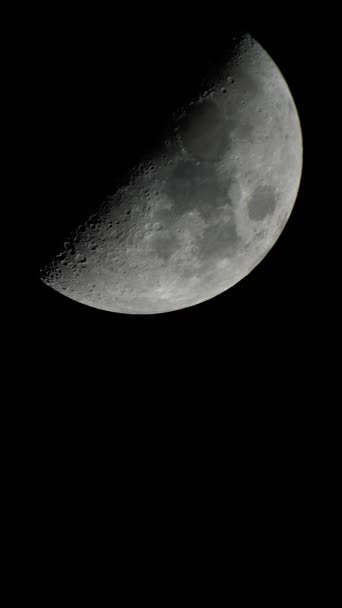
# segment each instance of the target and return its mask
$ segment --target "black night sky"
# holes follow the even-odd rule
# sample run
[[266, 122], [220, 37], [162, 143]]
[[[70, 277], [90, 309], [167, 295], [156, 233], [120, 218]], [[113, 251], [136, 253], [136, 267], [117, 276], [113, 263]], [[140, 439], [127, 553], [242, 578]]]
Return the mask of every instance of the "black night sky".
[[[14, 271], [21, 295], [10, 301], [15, 321], [3, 320], [4, 330], [9, 330], [11, 348], [4, 358], [13, 363], [8, 394], [3, 390], [4, 412], [12, 419], [1, 427], [5, 438], [3, 476], [11, 488], [3, 488], [3, 500], [14, 519], [2, 518], [11, 543], [5, 549], [6, 572], [12, 570], [11, 593], [23, 592], [48, 606], [56, 598], [90, 596], [93, 585], [94, 605], [105, 605], [109, 598], [99, 599], [109, 583], [109, 596], [116, 600], [121, 589], [127, 605], [133, 593], [155, 605], [193, 602], [194, 590], [209, 588], [207, 605], [217, 605], [237, 592], [239, 606], [247, 591], [270, 605], [315, 593], [320, 583], [325, 606], [337, 565], [331, 547], [319, 547], [330, 539], [335, 549], [338, 528], [332, 518], [338, 486], [333, 464], [339, 462], [340, 428], [335, 419], [341, 393], [332, 394], [337, 333], [328, 329], [332, 313], [332, 289], [323, 252], [330, 254], [332, 213], [321, 213], [325, 205], [337, 204], [340, 196], [329, 197], [323, 165], [333, 163], [320, 139], [327, 129], [334, 131], [332, 81], [326, 75], [332, 47], [321, 38], [329, 31], [322, 23], [325, 5], [316, 10], [313, 3], [273, 3], [264, 8], [256, 1], [253, 10], [243, 1], [239, 11], [229, 2], [183, 3], [110, 3], [104, 11], [98, 3], [83, 3], [77, 10], [61, 3], [16, 8], [26, 39], [19, 52], [23, 80], [14, 72], [19, 88], [20, 119], [26, 125], [15, 144], [30, 170], [22, 191], [12, 193], [14, 221], [22, 226], [30, 242]], [[66, 298], [39, 281], [39, 270], [61, 236], [115, 186], [114, 164], [119, 173], [128, 169], [157, 138], [167, 113], [192, 91], [204, 63], [220, 55], [230, 37], [247, 31], [265, 48], [283, 73], [295, 100], [303, 132], [304, 164], [299, 194], [289, 221], [272, 250], [253, 272], [230, 290], [202, 304], [176, 312], [156, 315], [121, 315], [93, 309]], [[29, 270], [27, 286], [22, 286], [22, 266]], [[20, 45], [18, 30], [10, 48]], [[25, 221], [17, 213], [20, 198]], [[329, 571], [327, 582], [321, 577], [325, 566]]]

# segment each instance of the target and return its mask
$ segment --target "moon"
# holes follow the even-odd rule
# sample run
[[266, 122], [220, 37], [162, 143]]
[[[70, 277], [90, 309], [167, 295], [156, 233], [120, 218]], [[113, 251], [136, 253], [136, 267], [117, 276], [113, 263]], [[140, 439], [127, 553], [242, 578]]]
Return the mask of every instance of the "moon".
[[134, 167], [112, 195], [108, 196], [87, 219], [70, 233], [58, 252], [41, 270], [42, 281], [64, 295], [85, 305], [112, 312], [131, 314], [151, 314], [168, 312], [190, 307], [210, 299], [232, 287], [251, 272], [269, 252], [283, 230], [293, 208], [298, 192], [302, 169], [302, 137], [299, 117], [287, 83], [275, 63], [258, 42], [248, 34], [235, 40], [233, 50], [198, 88], [196, 95], [169, 118], [168, 125], [151, 154]]

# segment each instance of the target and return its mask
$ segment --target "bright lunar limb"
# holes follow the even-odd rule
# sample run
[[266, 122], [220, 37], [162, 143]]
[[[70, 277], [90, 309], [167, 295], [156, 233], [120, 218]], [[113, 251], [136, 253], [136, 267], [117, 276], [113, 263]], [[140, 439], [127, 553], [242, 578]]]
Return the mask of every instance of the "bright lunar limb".
[[132, 169], [129, 179], [101, 204], [93, 214], [68, 237], [60, 251], [42, 270], [42, 280], [62, 294], [89, 306], [109, 311], [133, 314], [149, 314], [166, 312], [189, 307], [209, 299], [227, 290], [248, 274], [265, 256], [279, 237], [289, 217], [298, 193], [302, 168], [302, 139], [299, 118], [291, 93], [280, 71], [268, 54], [251, 36], [246, 35], [236, 41], [234, 51], [215, 70], [215, 77], [208, 86], [199, 88], [197, 96], [170, 119], [170, 129], [150, 158]]

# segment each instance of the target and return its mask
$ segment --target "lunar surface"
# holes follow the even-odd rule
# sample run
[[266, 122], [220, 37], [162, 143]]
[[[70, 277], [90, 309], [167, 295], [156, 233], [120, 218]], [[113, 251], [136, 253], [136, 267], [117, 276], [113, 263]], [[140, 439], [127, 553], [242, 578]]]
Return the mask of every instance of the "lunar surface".
[[234, 51], [215, 70], [215, 77], [198, 88], [198, 94], [170, 117], [169, 126], [148, 160], [132, 168], [129, 177], [112, 195], [107, 197], [89, 217], [70, 234], [58, 253], [41, 270], [42, 281], [57, 291], [85, 305], [109, 311], [132, 314], [149, 314], [173, 311], [201, 303], [227, 290], [251, 272], [271, 249], [285, 226], [297, 197], [302, 169], [302, 139], [299, 119], [291, 93], [280, 71], [268, 54], [251, 36], [247, 35], [236, 40]]

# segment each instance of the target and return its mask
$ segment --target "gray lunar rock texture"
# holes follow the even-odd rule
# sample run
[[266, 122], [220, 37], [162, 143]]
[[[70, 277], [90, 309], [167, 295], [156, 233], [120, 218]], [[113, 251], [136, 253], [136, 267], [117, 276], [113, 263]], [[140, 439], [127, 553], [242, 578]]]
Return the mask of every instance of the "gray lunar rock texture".
[[70, 234], [60, 251], [41, 271], [42, 280], [57, 291], [85, 305], [113, 312], [136, 314], [162, 313], [189, 307], [209, 299], [227, 290], [251, 272], [271, 249], [285, 226], [297, 197], [302, 169], [302, 140], [300, 122], [292, 96], [280, 71], [268, 54], [250, 35], [237, 39], [234, 50], [215, 70], [215, 76], [210, 83], [202, 86], [193, 100], [170, 117], [170, 126], [149, 158], [133, 168], [127, 181], [111, 196], [106, 198], [90, 216]]

